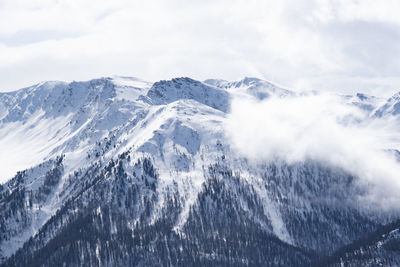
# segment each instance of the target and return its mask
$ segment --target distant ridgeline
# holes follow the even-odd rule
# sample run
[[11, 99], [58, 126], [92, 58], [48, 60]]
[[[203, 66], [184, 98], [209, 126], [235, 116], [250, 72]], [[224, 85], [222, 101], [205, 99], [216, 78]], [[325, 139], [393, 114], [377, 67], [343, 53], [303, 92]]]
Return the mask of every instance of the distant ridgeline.
[[[291, 163], [279, 160], [267, 162], [254, 162], [238, 154], [232, 146], [223, 128], [232, 97], [247, 95], [262, 100], [271, 97], [296, 97], [294, 93], [257, 78], [246, 78], [237, 82], [218, 80], [196, 81], [189, 78], [180, 78], [152, 83], [129, 77], [99, 78], [85, 82], [47, 82], [13, 92], [0, 94], [0, 151], [2, 166], [0, 193], [0, 266], [313, 266], [400, 266], [399, 213], [365, 208], [356, 198], [366, 192], [356, 184], [357, 178], [341, 169], [313, 160]], [[369, 114], [370, 118], [396, 114], [396, 102], [391, 98], [384, 106], [376, 106], [377, 99], [360, 94], [355, 96], [344, 96], [343, 101]]]

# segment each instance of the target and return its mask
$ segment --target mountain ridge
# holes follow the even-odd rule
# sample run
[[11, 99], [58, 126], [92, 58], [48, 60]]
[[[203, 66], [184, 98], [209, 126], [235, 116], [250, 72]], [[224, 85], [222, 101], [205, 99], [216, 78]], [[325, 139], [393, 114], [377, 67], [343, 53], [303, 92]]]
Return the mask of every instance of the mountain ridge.
[[[295, 97], [294, 93], [258, 79], [250, 78], [217, 86], [185, 78], [149, 83], [136, 78], [118, 77], [96, 79], [85, 82], [57, 83], [45, 83], [0, 96], [0, 141], [4, 160], [10, 151], [21, 158], [10, 158], [6, 164], [20, 171], [11, 180], [5, 181], [0, 188], [0, 256], [4, 266], [37, 264], [47, 266], [56, 264], [89, 265], [165, 265], [177, 266], [206, 265], [260, 265], [305, 266], [389, 222], [395, 214], [365, 210], [355, 197], [363, 192], [356, 182], [357, 178], [341, 169], [314, 161], [291, 163], [281, 161], [269, 162], [251, 162], [235, 151], [225, 133], [224, 125], [232, 97], [250, 96], [260, 101], [270, 97]], [[132, 258], [119, 255], [119, 249]]]

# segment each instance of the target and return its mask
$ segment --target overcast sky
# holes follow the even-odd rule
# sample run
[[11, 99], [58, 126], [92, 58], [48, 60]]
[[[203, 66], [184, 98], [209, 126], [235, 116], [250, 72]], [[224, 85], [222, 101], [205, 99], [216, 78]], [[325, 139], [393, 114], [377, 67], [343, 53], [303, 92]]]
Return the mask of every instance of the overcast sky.
[[400, 89], [400, 0], [344, 0], [270, 1], [198, 0], [139, 1], [125, 0], [0, 0], [0, 91], [10, 91], [45, 80], [82, 80], [118, 74], [138, 77], [151, 81], [181, 76], [188, 76], [196, 79], [219, 78], [237, 81], [247, 75], [266, 79], [290, 88], [349, 92], [362, 91], [386, 96]]

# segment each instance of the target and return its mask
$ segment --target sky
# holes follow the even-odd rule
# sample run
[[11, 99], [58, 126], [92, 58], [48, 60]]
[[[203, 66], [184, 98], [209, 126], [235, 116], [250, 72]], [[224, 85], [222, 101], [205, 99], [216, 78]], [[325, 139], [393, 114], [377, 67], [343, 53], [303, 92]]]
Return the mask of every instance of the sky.
[[346, 93], [363, 92], [381, 96], [388, 96], [400, 89], [400, 15], [400, 1], [396, 0], [293, 0], [250, 0], [160, 0], [144, 1], [128, 0], [98, 1], [80, 0], [0, 0], [0, 91], [11, 91], [46, 80], [86, 80], [99, 77], [118, 75], [134, 76], [150, 81], [186, 76], [201, 80], [212, 78], [239, 80], [246, 76], [262, 78], [294, 90], [320, 90]]

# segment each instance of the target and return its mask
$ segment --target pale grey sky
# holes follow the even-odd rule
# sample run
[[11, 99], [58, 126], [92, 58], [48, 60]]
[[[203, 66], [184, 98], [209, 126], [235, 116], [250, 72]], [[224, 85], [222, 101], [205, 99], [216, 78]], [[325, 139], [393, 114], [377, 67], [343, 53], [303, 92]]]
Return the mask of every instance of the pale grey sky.
[[249, 75], [266, 79], [290, 88], [349, 92], [362, 91], [386, 96], [400, 89], [400, 0], [294, 0], [217, 0], [213, 1], [175, 0], [151, 0], [147, 1], [125, 0], [0, 0], [0, 91], [10, 91], [45, 80], [85, 80], [101, 76], [122, 75], [135, 76], [151, 81], [181, 76], [188, 76], [196, 79], [219, 78], [235, 81]]

